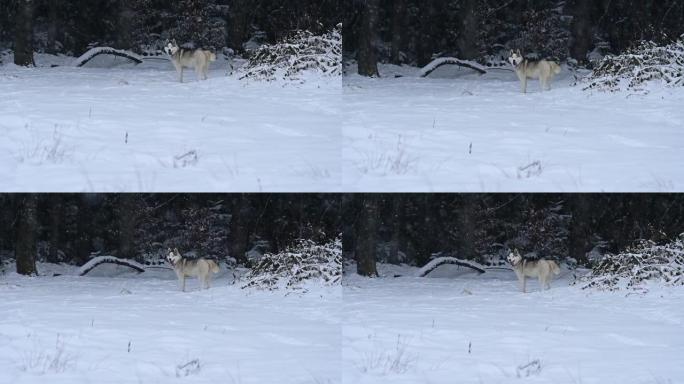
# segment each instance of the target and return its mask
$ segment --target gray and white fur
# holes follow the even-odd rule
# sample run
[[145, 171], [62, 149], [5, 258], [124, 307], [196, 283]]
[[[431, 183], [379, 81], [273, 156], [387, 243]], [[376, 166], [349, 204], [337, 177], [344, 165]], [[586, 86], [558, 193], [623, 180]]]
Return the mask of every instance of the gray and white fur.
[[532, 61], [527, 59], [521, 54], [520, 50], [515, 51], [511, 50], [510, 53], [509, 61], [513, 67], [520, 81], [522, 94], [527, 92], [527, 79], [539, 79], [541, 85], [542, 91], [551, 89], [551, 82], [556, 74], [560, 74], [561, 70], [560, 65], [555, 62], [547, 60]]
[[190, 277], [197, 276], [200, 283], [200, 289], [206, 289], [210, 288], [212, 276], [212, 273], [219, 273], [219, 265], [213, 260], [201, 258], [197, 259], [190, 259], [182, 257], [178, 249], [174, 248], [173, 250], [169, 249], [168, 251], [167, 260], [172, 266], [179, 280], [182, 291], [185, 291], [185, 283], [186, 277]]
[[183, 68], [194, 68], [197, 75], [197, 80], [206, 80], [208, 77], [208, 71], [210, 63], [216, 60], [216, 55], [210, 51], [201, 49], [191, 50], [180, 48], [174, 39], [166, 44], [164, 48], [165, 53], [168, 55], [176, 70], [179, 76], [179, 81], [183, 83]]
[[519, 282], [520, 288], [524, 294], [526, 291], [526, 277], [537, 277], [542, 291], [545, 289], [550, 289], [550, 283], [554, 275], [560, 274], [560, 268], [554, 261], [542, 259], [536, 260], [528, 260], [524, 259], [517, 250], [517, 249], [510, 253], [507, 259], [511, 264]]

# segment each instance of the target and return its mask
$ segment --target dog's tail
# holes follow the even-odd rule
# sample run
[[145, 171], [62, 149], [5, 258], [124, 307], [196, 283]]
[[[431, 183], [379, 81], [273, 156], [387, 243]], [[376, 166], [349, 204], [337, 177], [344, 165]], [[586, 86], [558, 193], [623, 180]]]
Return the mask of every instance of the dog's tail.
[[550, 263], [552, 264], [551, 267], [552, 271], [555, 275], [559, 275], [560, 273], [560, 269], [557, 263], [553, 261]]
[[555, 62], [552, 62], [551, 65], [551, 69], [553, 73], [553, 74], [557, 75], [560, 74], [562, 69], [560, 65]]
[[209, 263], [210, 271], [214, 273], [218, 273], [220, 270], [218, 264], [213, 260], [209, 260]]

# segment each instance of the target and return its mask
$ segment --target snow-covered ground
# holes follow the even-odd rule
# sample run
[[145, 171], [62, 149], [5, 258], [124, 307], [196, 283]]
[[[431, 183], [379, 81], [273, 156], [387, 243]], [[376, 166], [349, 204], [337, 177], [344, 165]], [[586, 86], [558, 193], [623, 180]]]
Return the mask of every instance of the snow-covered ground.
[[626, 296], [626, 292], [610, 293], [582, 290], [569, 284], [571, 275], [564, 269], [549, 291], [539, 292], [536, 280], [527, 284], [532, 293], [523, 294], [518, 291], [516, 277], [512, 271], [489, 271], [482, 275], [448, 266], [434, 272], [439, 278], [391, 277], [395, 275], [411, 276], [417, 269], [382, 265], [381, 272], [386, 278], [367, 279], [352, 275], [345, 275], [343, 319], [343, 383], [511, 383], [602, 384], [607, 383], [638, 384], [670, 384], [684, 382], [684, 366], [680, 363], [684, 352], [684, 289], [653, 288], [649, 294]]
[[309, 83], [300, 86], [239, 80], [237, 75], [226, 76], [228, 66], [224, 60], [213, 63], [207, 81], [198, 82], [193, 70], [185, 70], [184, 84], [178, 83], [176, 73], [168, 59], [151, 59], [137, 66], [122, 61], [113, 66], [103, 55], [96, 58], [84, 67], [60, 66], [50, 68], [51, 64], [69, 64], [74, 58], [37, 55], [37, 68], [25, 69], [10, 64], [0, 65], [0, 173], [2, 191], [146, 191], [251, 191], [338, 191], [341, 180], [340, 117], [341, 79], [311, 78]]
[[[125, 272], [112, 277], [98, 277], [98, 269], [112, 268], [108, 265], [99, 266], [86, 277], [73, 276], [77, 269], [40, 264], [39, 270], [52, 276], [31, 278], [9, 273], [0, 277], [0, 383], [164, 383], [173, 382], [245, 384], [250, 383], [339, 383], [341, 379], [341, 330], [340, 326], [341, 288], [312, 288], [304, 295], [239, 289], [239, 285], [231, 285], [232, 274], [222, 270], [209, 290], [199, 291], [196, 278], [188, 281], [188, 292], [180, 292], [173, 272], [169, 270], [148, 271], [140, 275]], [[64, 274], [52, 278], [53, 271]]]
[[347, 69], [351, 75], [343, 77], [343, 162], [343, 183], [346, 191], [462, 191], [466, 192], [543, 191], [564, 192], [579, 191], [684, 191], [684, 173], [681, 166], [684, 150], [684, 89], [655, 89], [647, 96], [585, 92], [571, 85], [574, 81], [573, 74], [566, 68], [554, 81], [552, 91], [541, 93], [538, 80], [529, 81], [527, 95], [520, 94], [518, 78], [510, 69], [494, 69], [482, 77], [471, 70], [452, 66], [440, 67], [427, 78], [418, 78], [418, 68], [381, 65], [381, 79], [370, 79], [357, 76], [354, 65]]

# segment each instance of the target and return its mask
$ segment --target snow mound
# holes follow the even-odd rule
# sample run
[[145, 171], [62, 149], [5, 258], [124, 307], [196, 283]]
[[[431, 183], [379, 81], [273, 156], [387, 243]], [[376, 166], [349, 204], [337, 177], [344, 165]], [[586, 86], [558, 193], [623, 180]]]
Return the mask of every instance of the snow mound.
[[334, 29], [323, 35], [315, 35], [308, 31], [299, 31], [293, 36], [275, 44], [265, 44], [256, 49], [246, 65], [242, 69], [243, 73], [239, 79], [249, 79], [265, 81], [275, 81], [279, 80], [293, 82], [304, 83], [306, 74], [316, 74], [320, 76], [333, 78], [341, 76], [342, 45], [341, 24]]
[[270, 290], [283, 289], [302, 290], [304, 284], [312, 282], [328, 286], [338, 285], [341, 281], [342, 271], [342, 248], [341, 237], [333, 241], [320, 245], [310, 240], [301, 239], [294, 245], [279, 253], [274, 254], [266, 253], [246, 276], [247, 283], [241, 288], [256, 288]]
[[641, 291], [647, 291], [646, 284], [651, 283], [668, 286], [679, 286], [684, 285], [684, 233], [677, 239], [664, 245], [658, 245], [651, 241], [642, 240], [632, 247], [616, 255], [606, 255], [592, 270], [590, 274], [578, 280], [583, 284], [582, 289], [593, 288], [601, 290], [616, 291], [622, 289]]
[[653, 42], [642, 42], [639, 46], [620, 55], [611, 55], [604, 57], [588, 78], [583, 81], [587, 83], [583, 90], [596, 90], [614, 92], [627, 90], [647, 93], [645, 87], [650, 83], [659, 82], [667, 87], [684, 86], [684, 37], [678, 41], [665, 46], [659, 46]]

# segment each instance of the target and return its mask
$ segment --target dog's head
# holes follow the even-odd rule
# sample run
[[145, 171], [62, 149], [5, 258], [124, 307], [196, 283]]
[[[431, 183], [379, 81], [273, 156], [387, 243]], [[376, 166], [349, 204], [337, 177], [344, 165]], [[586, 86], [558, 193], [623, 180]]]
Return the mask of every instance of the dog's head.
[[180, 261], [182, 257], [180, 253], [177, 248], [174, 248], [173, 250], [169, 248], [168, 250], [167, 261], [173, 265], [175, 265]]
[[180, 49], [175, 39], [171, 40], [172, 41], [167, 40], [165, 45], [163, 49], [166, 54], [169, 55], [173, 55]]
[[507, 258], [508, 262], [512, 264], [514, 266], [518, 264], [522, 261], [522, 257], [517, 249], [515, 249], [511, 252], [510, 252]]
[[522, 63], [524, 59], [522, 55], [520, 50], [510, 50], [509, 61], [513, 66], [517, 66]]

